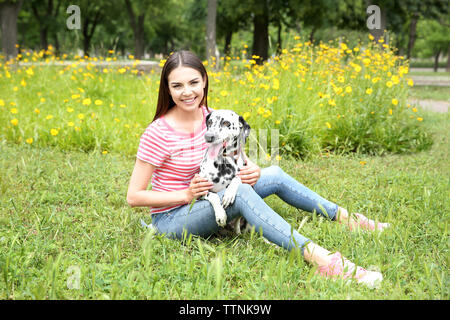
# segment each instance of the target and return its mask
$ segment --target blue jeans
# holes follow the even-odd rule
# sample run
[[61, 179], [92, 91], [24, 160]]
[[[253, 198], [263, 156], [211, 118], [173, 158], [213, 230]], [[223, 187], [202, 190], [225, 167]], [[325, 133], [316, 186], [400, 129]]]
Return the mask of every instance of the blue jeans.
[[[285, 202], [297, 208], [310, 212], [316, 212], [335, 221], [338, 205], [323, 198], [297, 181], [286, 173], [278, 166], [273, 165], [262, 169], [260, 178], [254, 186], [247, 184], [241, 184], [238, 189], [235, 200], [226, 210], [227, 222], [240, 216], [244, 217], [250, 225], [254, 227], [257, 232], [261, 232], [264, 237], [277, 245], [289, 250], [295, 247], [300, 248], [303, 255], [304, 247], [312, 241], [301, 235], [278, 214], [269, 207], [262, 199], [274, 193]], [[152, 215], [152, 223], [159, 232], [171, 238], [181, 239], [184, 232], [205, 237], [213, 234], [219, 230], [212, 205], [206, 200], [197, 200], [189, 213], [190, 204]], [[218, 194], [222, 200], [225, 190], [221, 190]], [[322, 211], [323, 206], [326, 212]]]

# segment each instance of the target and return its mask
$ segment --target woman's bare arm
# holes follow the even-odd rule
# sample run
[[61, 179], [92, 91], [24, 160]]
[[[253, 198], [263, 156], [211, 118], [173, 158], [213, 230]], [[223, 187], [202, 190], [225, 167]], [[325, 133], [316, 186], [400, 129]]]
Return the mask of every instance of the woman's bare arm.
[[143, 161], [137, 158], [136, 161], [129, 185], [127, 195], [127, 202], [132, 207], [161, 207], [189, 203], [188, 195], [185, 188], [185, 190], [162, 192], [147, 190], [147, 188], [155, 168], [152, 164]]

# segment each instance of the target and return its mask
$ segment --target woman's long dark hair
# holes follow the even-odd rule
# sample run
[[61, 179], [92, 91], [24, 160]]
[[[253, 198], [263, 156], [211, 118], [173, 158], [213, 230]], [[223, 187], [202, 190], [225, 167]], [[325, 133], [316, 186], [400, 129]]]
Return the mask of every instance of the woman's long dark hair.
[[206, 82], [204, 90], [204, 95], [199, 107], [205, 105], [208, 111], [207, 98], [208, 86], [209, 82], [206, 70], [200, 59], [192, 52], [182, 50], [184, 51], [178, 51], [169, 56], [162, 69], [160, 83], [158, 99], [155, 115], [152, 122], [167, 113], [175, 104], [169, 92], [168, 79], [169, 74], [176, 68], [180, 66], [189, 67], [198, 71]]

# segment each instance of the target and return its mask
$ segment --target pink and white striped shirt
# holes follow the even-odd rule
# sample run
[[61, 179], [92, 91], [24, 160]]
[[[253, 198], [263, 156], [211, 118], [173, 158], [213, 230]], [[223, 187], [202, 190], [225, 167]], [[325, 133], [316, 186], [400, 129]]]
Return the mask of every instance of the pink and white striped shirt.
[[[202, 106], [203, 116], [202, 126], [196, 129], [194, 133], [189, 133], [176, 131], [168, 124], [163, 116], [152, 122], [141, 136], [137, 154], [137, 158], [143, 161], [150, 163], [156, 167], [153, 173], [151, 183], [153, 191], [173, 191], [182, 190], [188, 188], [191, 181], [195, 174], [199, 172], [200, 165], [205, 151], [207, 147], [204, 137], [206, 130], [206, 115], [211, 112], [207, 111], [205, 106]], [[161, 212], [178, 207], [183, 205], [172, 205], [163, 207], [150, 207], [150, 214]]]

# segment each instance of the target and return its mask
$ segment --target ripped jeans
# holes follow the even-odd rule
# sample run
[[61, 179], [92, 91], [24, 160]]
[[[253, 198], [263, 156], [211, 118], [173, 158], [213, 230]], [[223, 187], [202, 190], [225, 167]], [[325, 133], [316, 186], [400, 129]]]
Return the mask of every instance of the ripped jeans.
[[[257, 232], [262, 232], [263, 237], [275, 244], [288, 250], [296, 247], [301, 249], [302, 254], [304, 254], [304, 247], [312, 241], [301, 235], [287, 222], [267, 205], [263, 199], [271, 194], [275, 194], [288, 204], [305, 211], [318, 213], [335, 221], [339, 205], [325, 199], [303, 185], [286, 173], [279, 166], [274, 165], [261, 169], [261, 176], [253, 187], [248, 184], [240, 184], [234, 202], [226, 208], [227, 222], [240, 216], [244, 217], [250, 225], [254, 227]], [[184, 233], [206, 237], [213, 234], [219, 230], [212, 205], [208, 200], [197, 200], [189, 213], [190, 203], [164, 212], [152, 215], [152, 222], [158, 232], [172, 238], [182, 239]], [[221, 190], [218, 194], [222, 200], [225, 190]]]

